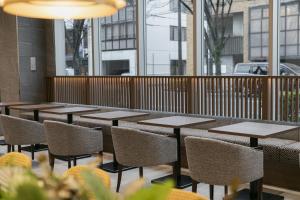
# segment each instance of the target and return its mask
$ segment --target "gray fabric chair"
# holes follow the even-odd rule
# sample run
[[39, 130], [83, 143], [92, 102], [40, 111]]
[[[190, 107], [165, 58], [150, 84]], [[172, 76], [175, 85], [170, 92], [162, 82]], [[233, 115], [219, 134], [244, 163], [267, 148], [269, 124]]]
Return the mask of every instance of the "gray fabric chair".
[[102, 155], [103, 147], [103, 136], [101, 131], [74, 125], [68, 124], [62, 122], [48, 121], [44, 121], [45, 132], [49, 149], [49, 159], [52, 170], [54, 167], [55, 158], [56, 158], [68, 161], [68, 168], [72, 167], [71, 166], [71, 160], [73, 160], [75, 166], [77, 158], [78, 158], [93, 154], [98, 153]]
[[140, 173], [140, 177], [143, 177], [143, 167], [174, 163], [177, 161], [177, 146], [176, 139], [160, 135], [138, 130], [134, 129], [117, 127], [112, 127], [111, 131], [112, 135], [113, 144], [117, 162], [118, 160], [119, 166], [118, 175], [117, 192], [119, 191], [121, 182], [122, 174], [122, 166], [139, 167]]
[[33, 121], [5, 115], [1, 115], [0, 120], [1, 118], [2, 130], [4, 135], [5, 141], [9, 146], [8, 151], [14, 151], [14, 146], [17, 145], [18, 147], [18, 151], [21, 152], [21, 146], [24, 145], [31, 145], [32, 149], [31, 150], [32, 155], [32, 159], [34, 159], [34, 145], [36, 144], [45, 143], [46, 141], [43, 124]]
[[247, 147], [239, 145], [211, 139], [207, 139], [196, 137], [186, 137], [185, 140], [188, 164], [191, 176], [193, 180], [193, 192], [197, 192], [197, 183], [202, 182], [206, 183], [210, 185], [210, 199], [213, 199], [213, 185], [223, 185], [227, 186], [231, 184], [234, 179], [238, 179], [241, 184], [257, 181], [257, 185], [260, 195], [262, 191], [263, 165], [263, 152]]

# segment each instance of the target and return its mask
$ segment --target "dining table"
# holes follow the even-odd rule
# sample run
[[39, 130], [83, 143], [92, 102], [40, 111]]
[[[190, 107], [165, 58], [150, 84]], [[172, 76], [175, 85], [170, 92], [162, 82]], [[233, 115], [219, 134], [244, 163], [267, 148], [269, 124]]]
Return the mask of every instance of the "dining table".
[[6, 115], [10, 115], [10, 106], [18, 106], [27, 105], [34, 104], [29, 102], [15, 101], [9, 101], [7, 102], [0, 102], [0, 108], [4, 108], [4, 114]]
[[81, 114], [83, 113], [99, 111], [100, 109], [101, 108], [92, 107], [74, 106], [70, 107], [63, 107], [47, 109], [45, 110], [41, 110], [42, 113], [56, 114], [59, 115], [67, 115], [67, 123], [72, 124], [73, 122], [73, 115], [77, 114]]
[[138, 124], [148, 125], [153, 126], [158, 126], [168, 128], [172, 128], [177, 141], [177, 161], [174, 167], [174, 174], [165, 176], [151, 181], [153, 182], [151, 183], [161, 183], [169, 179], [173, 179], [175, 175], [175, 177], [176, 187], [181, 189], [189, 187], [192, 185], [192, 181], [190, 177], [185, 175], [181, 175], [181, 129], [187, 127], [209, 123], [215, 121], [215, 119], [205, 118], [194, 117], [180, 116], [170, 116], [172, 117], [167, 117], [151, 119], [147, 120], [139, 121]]
[[[99, 120], [103, 120], [112, 121], [112, 126], [118, 126], [119, 124], [119, 120], [130, 118], [147, 116], [149, 113], [138, 112], [128, 111], [114, 111], [110, 112], [94, 113], [91, 114], [81, 115], [82, 118], [92, 119]], [[111, 173], [117, 173], [119, 169], [118, 167], [118, 163], [116, 159], [115, 153], [113, 150], [113, 161], [108, 163], [102, 164], [100, 167], [104, 170]], [[123, 166], [122, 169], [122, 171], [126, 171], [127, 170], [135, 168], [133, 167]]]
[[65, 107], [65, 104], [56, 104], [48, 103], [44, 103], [42, 104], [24, 105], [10, 106], [10, 109], [17, 110], [25, 111], [29, 112], [33, 112], [34, 116], [34, 118], [33, 116], [34, 121], [39, 121], [39, 114], [41, 110], [51, 109], [52, 108], [56, 108]]
[[[259, 122], [243, 122], [219, 127], [209, 129], [208, 132], [228, 135], [249, 137], [249, 145], [251, 148], [260, 149], [259, 144], [259, 139], [265, 139], [276, 136], [295, 130], [299, 128], [298, 126], [283, 125], [267, 123]], [[239, 196], [238, 194], [237, 200], [242, 199], [254, 199], [275, 200], [280, 200], [284, 199], [282, 196], [263, 192], [261, 197], [259, 194], [257, 188], [257, 183], [258, 182], [254, 181], [250, 183], [250, 190], [246, 189], [239, 191]]]

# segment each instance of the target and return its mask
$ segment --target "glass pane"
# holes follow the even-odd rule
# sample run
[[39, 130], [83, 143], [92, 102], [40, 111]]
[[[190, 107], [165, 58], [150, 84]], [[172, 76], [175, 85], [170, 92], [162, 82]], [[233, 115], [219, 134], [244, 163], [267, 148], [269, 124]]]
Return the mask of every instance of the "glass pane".
[[295, 44], [296, 43], [297, 45], [298, 31], [287, 31], [286, 34], [286, 43], [287, 45], [291, 44]]
[[101, 28], [106, 27], [106, 37], [100, 36], [102, 41], [105, 41], [105, 48], [102, 48], [101, 56], [102, 60], [102, 67], [101, 69], [102, 75], [135, 75], [136, 70], [136, 51], [135, 42], [136, 38], [135, 33], [135, 25], [136, 21], [135, 17], [136, 1], [134, 0], [128, 0], [127, 5], [124, 9], [120, 10], [114, 15], [111, 17], [106, 17], [107, 19], [112, 18], [112, 21], [105, 21], [101, 20], [100, 24]]
[[281, 0], [281, 10], [285, 10], [286, 12], [286, 19], [285, 17], [286, 21], [285, 20], [286, 26], [284, 27], [282, 26], [280, 34], [280, 45], [281, 43], [280, 52], [280, 57], [281, 63], [285, 65], [288, 71], [290, 67], [294, 69], [289, 72], [290, 73], [281, 73], [279, 74], [283, 76], [288, 75], [300, 75], [300, 73], [298, 74], [293, 73], [296, 71], [296, 72], [300, 71], [300, 64], [299, 43], [300, 39], [299, 30], [299, 24], [300, 26], [299, 17], [300, 14], [299, 9], [299, 1], [291, 1]]
[[251, 25], [251, 31], [252, 33], [257, 32], [261, 32], [261, 28], [262, 24], [261, 26], [262, 21], [260, 20], [253, 20], [255, 21], [251, 21], [250, 27]]
[[294, 30], [298, 28], [297, 26], [298, 22], [298, 16], [288, 16], [286, 19], [286, 29], [291, 30], [293, 30], [294, 28]]
[[298, 15], [299, 14], [299, 10], [298, 5], [300, 4], [294, 3], [290, 4], [288, 4], [286, 5], [286, 9], [287, 15]]
[[261, 44], [261, 34], [252, 34], [251, 37], [251, 44], [250, 42], [251, 47], [260, 46]]
[[250, 11], [251, 15], [251, 19], [258, 19], [262, 18], [262, 12], [261, 8], [255, 8]]
[[65, 49], [66, 55], [66, 67], [65, 71], [66, 75], [89, 75], [89, 65], [92, 65], [92, 63], [89, 63], [89, 49], [90, 39], [89, 34], [91, 30], [91, 20], [75, 20], [67, 19], [64, 20], [65, 26], [65, 43], [66, 51]]
[[293, 46], [295, 45], [291, 46], [287, 46], [286, 49], [286, 56], [297, 56], [298, 46]]
[[[146, 27], [145, 29], [147, 37], [147, 47], [146, 51], [147, 55], [147, 62], [146, 71], [147, 75], [191, 75], [194, 69], [193, 62], [193, 33], [192, 29], [193, 25], [193, 17], [192, 13], [193, 7], [191, 0], [182, 0], [185, 2], [180, 4], [178, 0], [144, 0], [146, 4]], [[182, 12], [178, 13], [179, 6], [181, 7]]]

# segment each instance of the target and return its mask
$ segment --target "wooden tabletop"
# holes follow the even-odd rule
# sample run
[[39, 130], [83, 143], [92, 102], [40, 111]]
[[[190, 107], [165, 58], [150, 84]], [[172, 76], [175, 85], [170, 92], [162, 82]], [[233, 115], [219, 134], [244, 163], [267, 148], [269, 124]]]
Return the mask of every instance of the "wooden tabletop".
[[181, 116], [174, 116], [170, 117], [158, 118], [154, 119], [141, 121], [137, 122], [140, 124], [158, 126], [170, 128], [181, 128], [196, 125], [198, 125], [206, 123], [215, 121], [214, 119], [204, 118], [189, 117]]
[[82, 116], [80, 117], [92, 119], [107, 120], [119, 120], [127, 118], [137, 117], [149, 115], [148, 113], [135, 112], [125, 111], [114, 111], [113, 112], [97, 113], [84, 115], [80, 115]]
[[276, 135], [280, 134], [293, 130], [300, 128], [296, 126], [279, 125], [275, 124], [262, 123], [250, 122], [241, 122], [243, 123], [239, 123], [210, 129], [207, 131], [211, 132], [223, 134], [233, 135], [250, 137], [255, 138], [267, 138]]
[[38, 110], [42, 110], [46, 109], [55, 108], [63, 107], [66, 105], [60, 104], [35, 104], [33, 105], [27, 105], [17, 106], [13, 106], [9, 107], [12, 109], [19, 110], [29, 111]]
[[0, 102], [0, 107], [11, 106], [16, 106], [25, 105], [29, 105], [33, 103], [25, 102]]
[[99, 111], [100, 109], [101, 108], [85, 107], [76, 106], [72, 107], [67, 107], [57, 108], [42, 110], [41, 112], [45, 113], [56, 114], [72, 114], [88, 112], [95, 111]]

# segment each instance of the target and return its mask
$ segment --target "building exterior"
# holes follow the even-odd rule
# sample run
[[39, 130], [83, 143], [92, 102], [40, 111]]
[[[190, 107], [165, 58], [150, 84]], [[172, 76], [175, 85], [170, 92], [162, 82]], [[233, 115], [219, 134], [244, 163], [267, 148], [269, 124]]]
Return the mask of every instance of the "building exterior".
[[[226, 29], [228, 40], [225, 47], [222, 52], [222, 74], [232, 74], [234, 67], [237, 63], [260, 62], [265, 62], [268, 60], [269, 24], [268, 26], [269, 15], [268, 0], [253, 0], [249, 1], [245, 0], [239, 0], [237, 1], [233, 1], [232, 8], [229, 19], [227, 21], [227, 27]], [[281, 62], [286, 62], [300, 65], [300, 54], [299, 42], [300, 34], [299, 30], [300, 18], [299, 0], [281, 0], [281, 15], [280, 50]], [[209, 55], [208, 49], [205, 46], [205, 61], [204, 72], [207, 72]], [[191, 29], [188, 33], [188, 43], [193, 43], [192, 36], [193, 32]], [[193, 69], [193, 60], [191, 57], [188, 61], [188, 69]], [[188, 19], [188, 23], [192, 24], [192, 15]], [[204, 25], [207, 31], [208, 27]]]
[[[178, 25], [177, 0], [146, 0], [146, 35], [147, 67], [146, 71], [147, 75], [176, 75], [176, 67], [178, 64]], [[101, 20], [101, 44], [102, 50], [101, 54], [102, 60], [102, 69], [103, 75], [134, 75], [136, 67], [136, 15], [135, 13], [136, 1], [132, 0], [127, 2], [128, 3], [126, 8], [119, 11], [118, 13], [111, 17], [107, 17]], [[182, 44], [183, 48], [182, 53], [183, 63], [186, 63], [187, 55], [187, 14], [183, 7], [182, 20], [182, 34], [183, 40]]]

